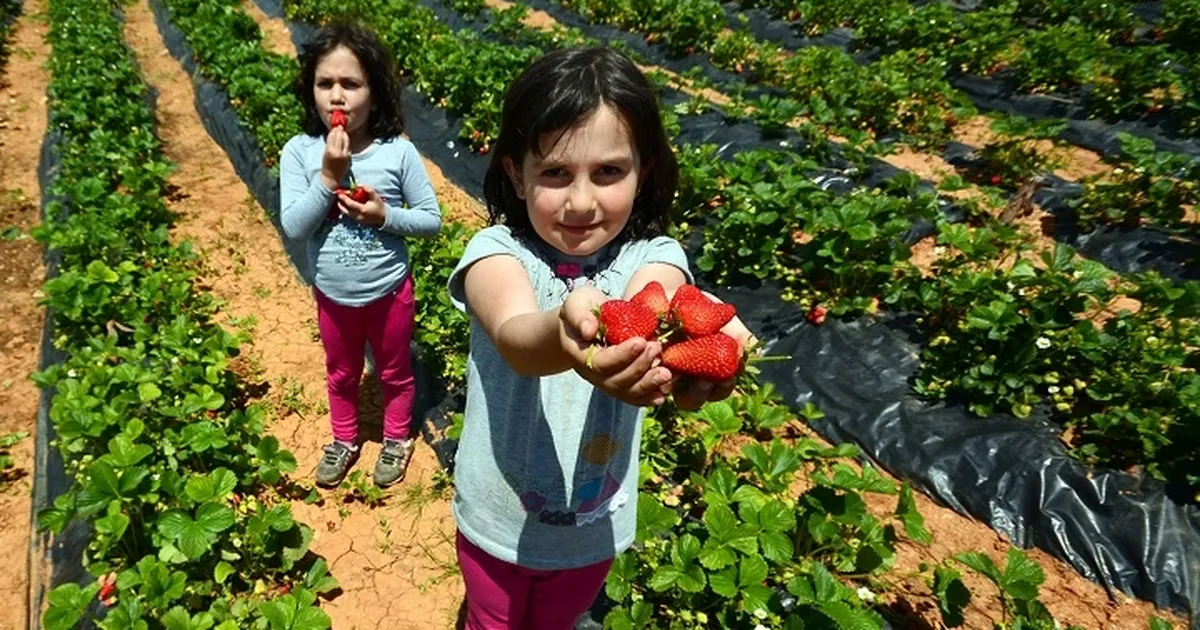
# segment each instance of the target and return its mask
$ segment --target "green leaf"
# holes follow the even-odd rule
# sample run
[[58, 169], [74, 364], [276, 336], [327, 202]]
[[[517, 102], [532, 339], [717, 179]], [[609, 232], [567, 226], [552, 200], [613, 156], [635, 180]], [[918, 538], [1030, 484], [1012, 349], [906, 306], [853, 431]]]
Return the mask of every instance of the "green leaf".
[[674, 565], [666, 565], [658, 567], [649, 581], [648, 585], [650, 589], [660, 592], [674, 586], [682, 574], [682, 570]]
[[160, 397], [162, 393], [159, 387], [153, 383], [141, 383], [138, 388], [139, 397], [142, 403], [148, 403]]
[[685, 534], [676, 540], [672, 548], [672, 562], [677, 566], [682, 568], [690, 563], [697, 558], [701, 547], [699, 540], [694, 536], [690, 534]]
[[1023, 552], [1014, 548], [1010, 548], [1007, 553], [1006, 564], [1002, 585], [1009, 594], [1018, 599], [1033, 600], [1038, 597], [1038, 588], [1045, 580], [1043, 569]]
[[991, 558], [979, 552], [962, 552], [953, 556], [954, 559], [975, 571], [987, 577], [998, 586], [1002, 586], [1002, 578], [999, 569], [992, 560]]
[[741, 562], [739, 574], [739, 586], [746, 587], [760, 584], [766, 579], [768, 572], [768, 567], [766, 562], [761, 556], [751, 555], [743, 558]]
[[722, 569], [733, 564], [737, 561], [737, 556], [734, 550], [730, 547], [719, 541], [715, 538], [709, 538], [704, 544], [699, 557], [700, 563], [706, 568], [710, 570], [717, 570]]
[[229, 563], [225, 561], [219, 561], [214, 570], [214, 580], [222, 585], [231, 573], [235, 572], [235, 568]]
[[1169, 622], [1157, 617], [1151, 617], [1149, 625], [1150, 630], [1173, 630], [1174, 626]]
[[822, 564], [813, 564], [812, 569], [812, 577], [814, 589], [814, 597], [817, 602], [828, 602], [838, 599], [838, 590], [839, 584], [836, 578]]
[[93, 583], [83, 589], [76, 583], [68, 583], [59, 586], [52, 590], [48, 597], [49, 606], [42, 616], [42, 623], [46, 630], [70, 630], [75, 627], [97, 595], [99, 588], [98, 583]]
[[153, 449], [147, 444], [135, 444], [131, 438], [123, 433], [116, 436], [109, 441], [109, 456], [115, 465], [122, 468], [133, 466], [153, 453]]
[[877, 630], [881, 627], [867, 612], [852, 609], [849, 605], [842, 601], [829, 601], [819, 604], [818, 609], [837, 624], [839, 630]]
[[726, 598], [731, 599], [735, 598], [738, 592], [737, 577], [737, 567], [730, 567], [718, 573], [711, 573], [709, 576], [709, 585], [713, 592]]
[[760, 535], [759, 540], [763, 555], [768, 559], [779, 564], [783, 564], [789, 561], [795, 553], [792, 540], [789, 536], [781, 532], [765, 532]]
[[707, 508], [703, 517], [703, 521], [707, 527], [711, 535], [722, 542], [728, 540], [732, 535], [738, 523], [737, 517], [727, 505], [721, 504], [716, 505], [712, 505]]
[[790, 508], [781, 501], [773, 499], [763, 504], [759, 510], [758, 523], [763, 530], [774, 532], [785, 532], [794, 529], [796, 523], [794, 514]]
[[214, 534], [221, 532], [230, 527], [235, 523], [235, 513], [229, 508], [223, 505], [212, 503], [205, 503], [200, 506], [196, 513], [196, 523], [209, 533]]
[[928, 545], [933, 541], [930, 533], [924, 526], [924, 519], [917, 508], [914, 494], [910, 485], [905, 482], [901, 488], [900, 497], [895, 514], [902, 522], [909, 537], [920, 544]]
[[95, 282], [110, 284], [119, 281], [119, 275], [101, 260], [96, 259], [87, 265], [86, 271], [88, 280]]
[[186, 486], [186, 492], [189, 498], [198, 503], [216, 500], [221, 502], [236, 488], [237, 480], [233, 473], [223, 468], [219, 468], [207, 475], [195, 475], [188, 479]]
[[769, 587], [762, 585], [751, 585], [753, 586], [744, 587], [741, 592], [744, 609], [752, 613], [759, 610], [768, 611], [770, 602], [773, 592]]
[[698, 415], [719, 433], [725, 435], [736, 433], [742, 428], [742, 421], [735, 413], [729, 403], [722, 401], [708, 403], [702, 407]]
[[956, 570], [947, 566], [939, 566], [935, 568], [933, 590], [938, 600], [944, 624], [948, 627], [960, 627], [964, 622], [963, 612], [971, 600], [971, 592], [962, 581], [962, 575]]

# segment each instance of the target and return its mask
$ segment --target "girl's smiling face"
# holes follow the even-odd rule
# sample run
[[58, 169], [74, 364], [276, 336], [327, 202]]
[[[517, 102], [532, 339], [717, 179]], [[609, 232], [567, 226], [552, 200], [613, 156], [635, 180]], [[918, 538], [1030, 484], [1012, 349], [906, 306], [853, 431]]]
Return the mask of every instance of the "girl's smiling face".
[[642, 177], [642, 167], [629, 126], [615, 109], [602, 103], [595, 111], [564, 132], [545, 133], [539, 139], [542, 158], [529, 151], [520, 165], [505, 157], [504, 167], [520, 197], [525, 201], [533, 229], [541, 239], [562, 253], [575, 256], [586, 256], [596, 252], [616, 238], [629, 220]]
[[343, 110], [347, 118], [346, 130], [352, 138], [358, 136], [367, 129], [371, 108], [371, 92], [367, 76], [356, 55], [346, 46], [338, 46], [323, 56], [316, 65], [313, 87], [315, 103], [328, 128], [332, 110]]

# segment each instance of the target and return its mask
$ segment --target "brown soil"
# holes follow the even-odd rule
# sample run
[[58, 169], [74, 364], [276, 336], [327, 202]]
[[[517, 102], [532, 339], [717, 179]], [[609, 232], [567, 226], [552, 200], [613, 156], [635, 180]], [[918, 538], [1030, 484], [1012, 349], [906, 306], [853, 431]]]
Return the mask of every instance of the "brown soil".
[[0, 186], [0, 278], [0, 437], [20, 432], [29, 434], [8, 451], [14, 466], [0, 476], [0, 549], [10, 550], [16, 560], [14, 567], [0, 574], [0, 628], [18, 628], [27, 626], [28, 598], [28, 576], [25, 558], [30, 542], [31, 500], [34, 465], [33, 450], [39, 390], [28, 377], [39, 365], [44, 309], [38, 305], [45, 273], [41, 246], [29, 236], [30, 230], [40, 222], [40, 190], [36, 171], [47, 122], [45, 92], [49, 78], [44, 66], [49, 46], [43, 42], [46, 32], [42, 0], [28, 0], [24, 5], [24, 14], [14, 23], [10, 35], [11, 56], [0, 72], [0, 154], [6, 159], [5, 180]]
[[[1056, 147], [1049, 141], [1037, 141], [1033, 146], [1040, 154], [1052, 156], [1063, 163], [1062, 167], [1054, 171], [1056, 175], [1067, 180], [1078, 181], [1090, 176], [1110, 171], [1111, 167], [1103, 162], [1099, 153], [1078, 146], [1062, 146]], [[1000, 141], [1000, 137], [990, 129], [992, 119], [986, 116], [980, 115], [955, 125], [954, 132], [956, 140], [980, 149], [990, 143]]]
[[[158, 90], [159, 135], [167, 155], [179, 168], [170, 180], [183, 193], [170, 204], [182, 216], [173, 233], [178, 239], [194, 242], [205, 258], [206, 268], [200, 284], [225, 303], [221, 319], [226, 326], [250, 329], [252, 341], [243, 347], [242, 372], [266, 385], [264, 399], [274, 414], [269, 430], [299, 459], [296, 480], [310, 480], [323, 447], [330, 439], [324, 392], [324, 355], [317, 338], [311, 292], [298, 278], [268, 217], [235, 174], [227, 156], [207, 135], [194, 108], [193, 86], [187, 74], [166, 52], [146, 0], [128, 6], [126, 36], [148, 81]], [[462, 598], [453, 547], [454, 526], [447, 496], [440, 488], [440, 468], [431, 449], [420, 440], [406, 480], [386, 493], [381, 506], [371, 508], [339, 491], [323, 493], [322, 504], [294, 503], [295, 518], [315, 528], [312, 550], [329, 561], [331, 572], [340, 582], [341, 592], [321, 605], [337, 628], [453, 628]], [[379, 448], [380, 405], [374, 377], [366, 376], [361, 398], [363, 422], [375, 440], [367, 443], [357, 468], [368, 476]], [[443, 181], [435, 190], [444, 203], [457, 197]]]

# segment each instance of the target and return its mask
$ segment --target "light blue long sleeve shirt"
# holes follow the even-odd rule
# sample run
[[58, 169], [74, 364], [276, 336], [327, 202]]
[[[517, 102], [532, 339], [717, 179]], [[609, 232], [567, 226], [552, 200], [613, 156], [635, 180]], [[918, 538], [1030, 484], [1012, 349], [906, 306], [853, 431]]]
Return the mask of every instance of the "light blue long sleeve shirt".
[[436, 236], [441, 226], [441, 212], [431, 184], [415, 145], [403, 138], [378, 140], [361, 153], [353, 155], [347, 179], [342, 185], [348, 188], [350, 172], [358, 184], [366, 184], [377, 190], [386, 203], [385, 223], [380, 227], [366, 226], [339, 215], [330, 220], [330, 211], [336, 203], [336, 194], [321, 181], [320, 174], [325, 146], [325, 139], [302, 134], [294, 137], [284, 146], [280, 162], [281, 222], [285, 236], [289, 239], [306, 242], [309, 270], [317, 288], [334, 302], [347, 306], [363, 306], [396, 289], [410, 271], [409, 254], [405, 238]]

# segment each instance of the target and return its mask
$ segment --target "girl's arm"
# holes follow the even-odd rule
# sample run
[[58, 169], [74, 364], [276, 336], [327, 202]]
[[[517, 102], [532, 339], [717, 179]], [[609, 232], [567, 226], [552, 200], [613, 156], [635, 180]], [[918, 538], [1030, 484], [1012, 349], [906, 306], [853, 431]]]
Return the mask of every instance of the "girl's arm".
[[294, 240], [302, 240], [311, 237], [320, 227], [336, 198], [335, 192], [327, 186], [319, 176], [309, 181], [301, 152], [295, 138], [285, 146], [280, 159], [281, 224], [286, 238]]
[[669, 380], [669, 370], [652, 366], [662, 349], [660, 344], [639, 339], [631, 339], [617, 346], [600, 348], [590, 345], [596, 331], [596, 322], [590, 311], [608, 298], [593, 286], [573, 290], [562, 307], [546, 311], [539, 310], [526, 271], [516, 259], [504, 254], [480, 259], [465, 271], [464, 288], [469, 309], [510, 367], [519, 375], [532, 378], [573, 369], [595, 386], [616, 398], [635, 405], [657, 404], [663, 400], [662, 388]]
[[402, 196], [408, 207], [399, 204], [397, 200], [384, 200], [385, 206], [384, 222], [380, 230], [403, 236], [435, 236], [441, 227], [441, 212], [433, 188], [418, 152], [410, 142], [400, 142], [401, 159], [400, 164]]

